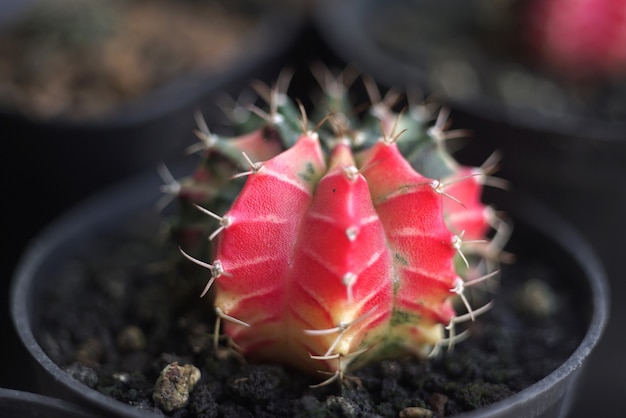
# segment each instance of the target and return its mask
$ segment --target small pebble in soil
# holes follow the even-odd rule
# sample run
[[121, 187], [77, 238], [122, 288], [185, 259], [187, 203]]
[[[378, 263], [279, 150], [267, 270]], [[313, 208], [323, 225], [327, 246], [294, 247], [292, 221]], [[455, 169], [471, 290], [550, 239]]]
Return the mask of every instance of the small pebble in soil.
[[158, 378], [153, 393], [153, 399], [156, 405], [164, 411], [169, 412], [187, 405], [190, 393], [196, 384], [200, 380], [201, 374], [199, 369], [192, 365], [179, 365], [178, 362], [173, 362], [164, 368]]
[[419, 407], [408, 407], [399, 412], [399, 418], [433, 418], [433, 412], [425, 408]]
[[135, 351], [144, 350], [146, 343], [145, 336], [142, 330], [138, 327], [133, 325], [129, 325], [120, 331], [117, 337], [117, 345], [121, 350], [126, 351]]
[[536, 318], [544, 318], [548, 317], [556, 312], [559, 306], [558, 298], [553, 289], [544, 281], [540, 279], [531, 278], [522, 285], [515, 298], [519, 309], [523, 313]]
[[83, 365], [91, 367], [96, 366], [101, 360], [104, 354], [104, 348], [102, 343], [98, 339], [94, 338], [90, 338], [81, 343], [75, 355], [77, 362]]
[[64, 366], [64, 371], [69, 375], [87, 386], [93, 389], [98, 384], [99, 380], [97, 373], [94, 369], [83, 365], [77, 362], [75, 362], [65, 367]]

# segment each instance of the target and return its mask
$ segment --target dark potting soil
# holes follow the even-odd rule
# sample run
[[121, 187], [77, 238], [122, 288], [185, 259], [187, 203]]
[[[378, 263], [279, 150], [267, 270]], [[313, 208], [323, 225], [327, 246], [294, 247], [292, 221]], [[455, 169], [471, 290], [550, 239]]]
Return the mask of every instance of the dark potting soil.
[[[516, 249], [517, 262], [502, 266], [501, 284], [497, 292], [493, 308], [469, 326], [470, 337], [431, 360], [408, 358], [383, 361], [352, 372], [343, 381], [318, 388], [310, 387], [324, 380], [325, 376], [307, 376], [278, 365], [264, 364], [247, 364], [223, 344], [215, 352], [212, 335], [214, 320], [209, 297], [198, 298], [207, 278], [206, 271], [181, 258], [177, 248], [165, 238], [168, 233], [158, 234], [162, 221], [159, 217], [141, 215], [130, 229], [100, 237], [65, 264], [40, 308], [40, 342], [53, 361], [89, 387], [136, 407], [175, 417], [394, 417], [431, 410], [434, 417], [447, 417], [501, 400], [533, 384], [557, 368], [576, 348], [584, 334], [583, 312], [575, 306], [573, 289], [547, 263], [543, 249], [526, 252], [524, 245]], [[180, 364], [192, 364], [201, 370], [201, 378], [191, 392], [186, 406], [166, 413], [154, 405], [153, 392], [160, 371], [175, 360]]]

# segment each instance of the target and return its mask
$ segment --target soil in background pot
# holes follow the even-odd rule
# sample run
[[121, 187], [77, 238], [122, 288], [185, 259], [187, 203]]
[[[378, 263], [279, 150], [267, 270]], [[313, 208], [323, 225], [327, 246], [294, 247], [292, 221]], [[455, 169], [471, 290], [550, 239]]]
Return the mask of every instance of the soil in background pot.
[[431, 360], [419, 362], [411, 358], [384, 361], [350, 373], [341, 386], [333, 384], [319, 388], [309, 387], [323, 381], [325, 376], [304, 376], [278, 365], [247, 365], [222, 344], [217, 352], [213, 349], [213, 318], [210, 298], [197, 298], [205, 282], [198, 283], [197, 266], [180, 260], [178, 249], [167, 240], [154, 239], [162, 225], [162, 218], [141, 214], [126, 228], [97, 239], [73, 259], [66, 263], [38, 310], [39, 341], [53, 361], [86, 385], [118, 400], [147, 410], [157, 410], [153, 398], [155, 383], [162, 369], [169, 363], [192, 364], [201, 370], [201, 378], [192, 391], [187, 406], [166, 413], [173, 417], [262, 416], [372, 416], [395, 417], [402, 411], [416, 413], [431, 409], [436, 417], [448, 417], [502, 400], [540, 380], [561, 365], [572, 353], [583, 338], [588, 313], [579, 307], [584, 291], [574, 284], [581, 274], [574, 266], [571, 271], [555, 271], [549, 262], [561, 256], [554, 245], [521, 228], [516, 229], [511, 249], [518, 259], [514, 264], [503, 265], [502, 280], [493, 308], [470, 326], [471, 337]]
[[134, 100], [163, 85], [177, 76], [195, 71], [217, 72], [226, 68], [242, 47], [242, 40], [258, 18], [227, 6], [227, 2], [188, 0], [33, 0], [33, 4], [25, 6], [14, 22], [0, 31], [0, 108], [13, 110], [36, 119], [58, 118], [81, 119], [101, 116], [121, 104]]

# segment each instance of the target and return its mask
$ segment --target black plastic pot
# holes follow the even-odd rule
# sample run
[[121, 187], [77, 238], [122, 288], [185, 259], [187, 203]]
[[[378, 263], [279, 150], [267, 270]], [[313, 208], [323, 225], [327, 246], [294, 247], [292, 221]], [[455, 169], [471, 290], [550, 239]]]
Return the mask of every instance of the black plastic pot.
[[[39, 391], [44, 394], [61, 398], [84, 406], [95, 413], [110, 417], [153, 417], [158, 415], [126, 405], [87, 387], [72, 378], [51, 360], [42, 347], [41, 319], [43, 314], [41, 299], [49, 288], [61, 286], [53, 278], [65, 261], [93, 243], [98, 237], [119, 227], [126, 219], [142, 210], [150, 209], [159, 197], [160, 180], [155, 173], [148, 174], [100, 195], [69, 212], [44, 232], [32, 245], [22, 258], [13, 280], [10, 305], [12, 320], [21, 341], [30, 358]], [[511, 244], [519, 255], [529, 254], [540, 259], [568, 280], [566, 286], [577, 295], [577, 314], [581, 319], [581, 326], [585, 331], [582, 340], [571, 356], [553, 372], [535, 384], [504, 400], [462, 416], [467, 417], [557, 417], [566, 415], [575, 396], [575, 389], [584, 377], [584, 367], [592, 351], [599, 341], [607, 322], [609, 306], [609, 291], [603, 269], [595, 254], [574, 228], [532, 198], [512, 193], [492, 196], [497, 205], [511, 214], [516, 226]], [[184, 164], [173, 168], [175, 175], [183, 175], [190, 171]]]
[[45, 396], [38, 394], [22, 391], [0, 388], [0, 409], [3, 418], [93, 418], [93, 415], [87, 410], [71, 403], [60, 399]]

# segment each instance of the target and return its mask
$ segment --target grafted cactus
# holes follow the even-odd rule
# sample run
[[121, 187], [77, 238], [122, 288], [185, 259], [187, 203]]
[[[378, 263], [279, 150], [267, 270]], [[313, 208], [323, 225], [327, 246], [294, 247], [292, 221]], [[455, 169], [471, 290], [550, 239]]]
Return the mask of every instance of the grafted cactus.
[[[481, 201], [482, 188], [489, 178], [488, 168], [460, 166], [447, 151], [443, 141], [456, 132], [445, 132], [446, 112], [434, 122], [426, 105], [411, 105], [407, 112], [394, 112], [398, 96], [392, 93], [381, 99], [372, 83], [366, 81], [373, 104], [368, 112], [357, 116], [350, 105], [348, 86], [328, 72], [317, 72], [326, 100], [317, 127], [310, 124], [303, 107], [287, 97], [284, 79], [271, 89], [259, 89], [270, 105], [267, 112], [253, 108], [263, 121], [252, 133], [233, 138], [220, 138], [201, 125], [203, 156], [195, 174], [172, 187], [181, 201], [179, 235], [184, 256], [210, 270], [204, 293], [210, 289], [219, 324], [237, 348], [251, 361], [280, 362], [308, 372], [327, 371], [333, 380], [349, 369], [376, 360], [410, 353], [423, 357], [456, 340], [455, 324], [469, 320], [489, 308], [489, 303], [473, 308], [465, 289], [495, 275], [498, 256], [507, 234], [495, 212]], [[454, 299], [463, 301], [455, 307]]]

